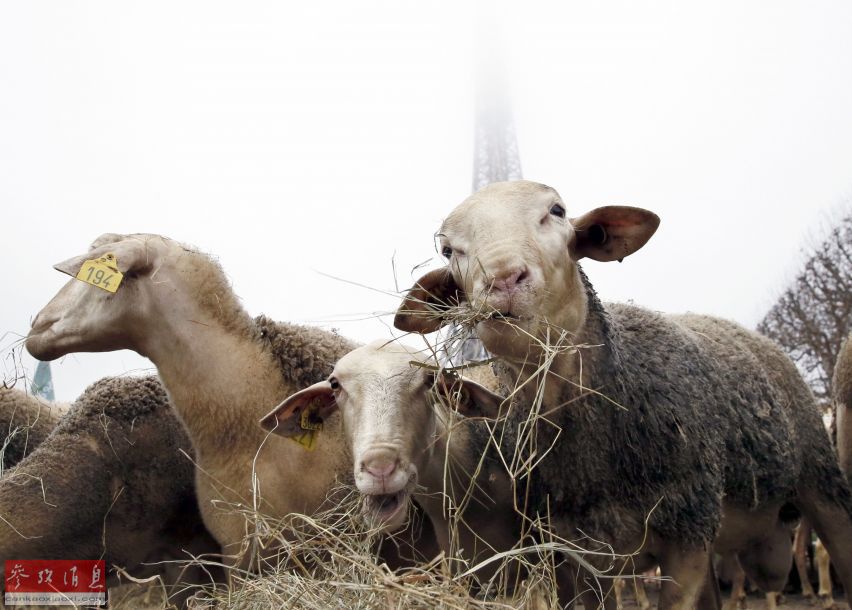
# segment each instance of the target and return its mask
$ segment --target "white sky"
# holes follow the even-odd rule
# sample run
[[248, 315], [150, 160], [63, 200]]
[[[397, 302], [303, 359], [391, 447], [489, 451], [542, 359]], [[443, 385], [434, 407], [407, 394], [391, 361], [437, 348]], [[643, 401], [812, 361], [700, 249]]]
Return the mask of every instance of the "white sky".
[[[359, 341], [386, 335], [389, 319], [363, 319], [396, 308], [396, 298], [329, 279], [321, 271], [378, 289], [394, 289], [393, 256], [401, 289], [411, 284], [411, 267], [434, 256], [432, 237], [442, 218], [468, 194], [471, 182], [475, 21], [487, 9], [459, 2], [113, 2], [21, 2], [0, 4], [0, 251], [5, 271], [0, 309], [0, 348], [7, 380], [14, 373], [13, 342], [67, 278], [50, 265], [83, 252], [101, 232], [158, 232], [217, 254], [250, 313], [335, 327]], [[852, 4], [845, 2], [753, 2], [514, 3], [494, 10], [501, 24], [524, 175], [557, 187], [575, 214], [601, 204], [632, 204], [652, 209], [662, 216], [662, 226], [649, 245], [621, 265], [588, 263], [586, 269], [605, 300], [634, 300], [661, 311], [703, 311], [755, 325], [795, 270], [805, 237], [852, 192]], [[70, 400], [101, 376], [151, 366], [132, 352], [68, 356], [53, 366], [57, 398]]]

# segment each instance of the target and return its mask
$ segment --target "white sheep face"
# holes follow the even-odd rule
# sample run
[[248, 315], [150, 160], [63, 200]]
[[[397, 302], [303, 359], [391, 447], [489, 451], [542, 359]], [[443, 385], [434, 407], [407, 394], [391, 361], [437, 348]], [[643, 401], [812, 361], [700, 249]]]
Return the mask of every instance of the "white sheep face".
[[51, 360], [72, 352], [96, 352], [130, 348], [137, 349], [141, 338], [134, 335], [135, 331], [141, 328], [141, 316], [152, 307], [147, 290], [140, 284], [144, 281], [150, 282], [150, 274], [156, 267], [155, 262], [162, 258], [162, 253], [170, 247], [168, 241], [159, 236], [139, 234], [131, 235], [106, 234], [96, 240], [87, 253], [74, 257], [56, 265], [56, 269], [74, 277], [87, 259], [96, 259], [112, 252], [124, 277], [116, 293], [111, 293], [76, 279], [71, 279], [39, 313], [34, 319], [26, 343], [28, 351], [35, 357], [42, 360]]
[[576, 316], [566, 317], [566, 297], [577, 299], [576, 268], [568, 253], [574, 232], [558, 194], [548, 187], [528, 182], [494, 184], [470, 197], [453, 211], [443, 224], [439, 233], [441, 251], [446, 257], [455, 282], [463, 291], [473, 309], [486, 317], [476, 328], [488, 348], [498, 353], [510, 351], [522, 331], [535, 335], [542, 324], [549, 322], [568, 328], [577, 324]]
[[431, 332], [443, 322], [432, 307], [445, 297], [467, 302], [475, 315], [477, 333], [491, 352], [499, 356], [525, 358], [537, 341], [547, 340], [547, 331], [576, 333], [585, 321], [586, 298], [576, 262], [585, 256], [600, 261], [621, 260], [644, 245], [657, 228], [660, 219], [652, 213], [638, 208], [615, 206], [599, 208], [576, 218], [569, 218], [559, 194], [549, 186], [527, 181], [493, 183], [465, 200], [447, 217], [438, 233], [440, 251], [449, 261], [446, 270], [433, 272], [422, 278], [400, 308], [395, 323], [402, 331]]
[[365, 496], [365, 508], [370, 519], [375, 523], [381, 523], [392, 529], [403, 525], [406, 515], [405, 506], [418, 481], [418, 475], [430, 457], [435, 426], [428, 390], [430, 383], [424, 370], [410, 365], [412, 357], [407, 351], [385, 347], [381, 343], [368, 346], [361, 352], [339, 362], [331, 379], [336, 380], [335, 399], [343, 414], [344, 426], [352, 450], [356, 488]]
[[421, 482], [435, 486], [427, 493], [441, 493], [433, 479], [443, 480], [443, 453], [435, 455], [441, 421], [449, 416], [445, 409], [436, 407], [436, 397], [440, 396], [443, 404], [467, 416], [494, 418], [500, 410], [503, 398], [472, 381], [444, 372], [438, 373], [428, 366], [416, 351], [398, 343], [381, 340], [354, 350], [339, 360], [328, 379], [303, 390], [286, 399], [259, 422], [264, 429], [283, 436], [293, 436], [303, 432], [300, 422], [307, 408], [315, 417], [325, 418], [336, 409], [341, 409], [346, 439], [352, 455], [355, 484], [364, 498], [365, 519], [373, 525], [392, 531], [405, 523], [409, 498]]
[[337, 408], [341, 410], [346, 438], [352, 452], [355, 485], [364, 497], [365, 516], [371, 524], [391, 530], [401, 527], [406, 521], [408, 500], [417, 485], [418, 475], [430, 458], [435, 427], [432, 404], [428, 396], [431, 379], [423, 368], [409, 364], [417, 357], [409, 350], [397, 344], [379, 341], [350, 352], [339, 361], [328, 379], [288, 398], [262, 421], [262, 427], [286, 437], [300, 432], [298, 422], [303, 410], [314, 404], [323, 404], [318, 416], [324, 417]]

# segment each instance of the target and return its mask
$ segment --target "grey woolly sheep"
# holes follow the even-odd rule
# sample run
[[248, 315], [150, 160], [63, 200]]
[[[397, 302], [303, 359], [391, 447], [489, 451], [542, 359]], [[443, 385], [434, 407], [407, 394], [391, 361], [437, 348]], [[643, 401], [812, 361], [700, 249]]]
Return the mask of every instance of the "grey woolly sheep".
[[548, 514], [563, 537], [579, 532], [612, 544], [617, 552], [633, 553], [636, 570], [657, 561], [670, 580], [662, 584], [661, 608], [692, 608], [706, 578], [711, 544], [718, 552], [736, 551], [746, 572], [763, 590], [774, 590], [773, 574], [762, 573], [770, 546], [779, 544], [779, 515], [793, 505], [809, 518], [834, 557], [846, 586], [852, 586], [852, 496], [832, 454], [811, 394], [782, 352], [757, 337], [722, 321], [695, 316], [665, 316], [629, 304], [602, 305], [576, 261], [585, 257], [604, 262], [620, 260], [642, 247], [656, 230], [660, 219], [644, 209], [610, 206], [570, 219], [556, 190], [533, 182], [494, 183], [466, 200], [445, 220], [438, 236], [449, 265], [420, 279], [397, 312], [396, 326], [404, 331], [433, 332], [449, 318], [466, 317], [490, 352], [500, 358], [498, 371], [504, 383], [517, 391], [516, 427], [522, 455], [518, 462], [547, 453], [530, 477], [519, 480], [517, 495], [528, 513]]
[[51, 432], [68, 407], [65, 403], [51, 402], [29, 394], [19, 388], [0, 385], [0, 473], [16, 464], [35, 449]]
[[[48, 437], [30, 454], [0, 478], [0, 556], [11, 559], [105, 559], [111, 577], [109, 583], [116, 581], [112, 568], [119, 565], [136, 578], [166, 571], [165, 583], [172, 586], [179, 580], [192, 583], [211, 579], [195, 566], [182, 579], [177, 567], [144, 564], [182, 559], [219, 550], [201, 520], [194, 491], [191, 462], [178, 452], [191, 446], [181, 425], [170, 410], [166, 394], [157, 377], [105, 378], [92, 385], [76, 400]], [[181, 590], [172, 590], [178, 603], [186, 596]], [[212, 577], [221, 579], [214, 568]]]
[[[852, 333], [846, 339], [841, 347], [835, 366], [832, 382], [832, 394], [836, 425], [836, 442], [839, 464], [846, 474], [848, 480], [852, 480]], [[821, 540], [817, 540], [815, 551], [815, 560], [818, 566], [819, 578], [819, 587], [818, 596], [822, 601], [823, 607], [830, 608], [835, 606], [832, 596], [832, 582], [830, 572], [830, 558]]]

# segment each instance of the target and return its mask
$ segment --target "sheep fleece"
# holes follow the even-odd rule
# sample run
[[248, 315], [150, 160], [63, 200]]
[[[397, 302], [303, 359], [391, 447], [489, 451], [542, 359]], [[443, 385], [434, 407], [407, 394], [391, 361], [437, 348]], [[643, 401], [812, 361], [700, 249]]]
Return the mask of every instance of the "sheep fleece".
[[[190, 449], [190, 443], [181, 425], [172, 412], [164, 389], [156, 377], [104, 378], [88, 387], [46, 440], [0, 480], [0, 509], [24, 535], [41, 537], [36, 540], [11, 539], [14, 549], [7, 549], [17, 557], [88, 558], [104, 556], [108, 563], [131, 566], [146, 559], [152, 539], [178, 537], [180, 531], [190, 540], [202, 526], [195, 499], [192, 462], [178, 453], [178, 448]], [[44, 486], [44, 499], [41, 493], [41, 481]]]
[[[692, 315], [669, 317], [628, 304], [602, 304], [583, 275], [589, 302], [588, 320], [581, 350], [585, 383], [608, 398], [595, 393], [578, 393], [573, 384], [565, 384], [560, 402], [573, 401], [546, 417], [555, 426], [539, 421], [536, 441], [539, 452], [552, 445], [550, 453], [531, 474], [529, 487], [519, 484], [520, 506], [528, 499], [528, 511], [564, 516], [588, 535], [603, 541], [623, 539], [642, 531], [645, 515], [650, 526], [665, 537], [699, 547], [713, 540], [720, 524], [722, 498], [746, 509], [770, 501], [793, 499], [800, 476], [811, 476], [823, 490], [831, 490], [831, 498], [852, 512], [848, 489], [840, 480], [829, 445], [814, 435], [825, 434], [811, 395], [790, 361], [765, 339], [722, 320]], [[510, 416], [517, 431], [528, 414], [514, 407]], [[501, 451], [510, 456], [515, 449], [516, 435], [506, 436]], [[775, 353], [789, 368], [773, 372], [767, 365]], [[772, 382], [786, 375], [786, 388]], [[499, 369], [504, 382], [509, 371]]]

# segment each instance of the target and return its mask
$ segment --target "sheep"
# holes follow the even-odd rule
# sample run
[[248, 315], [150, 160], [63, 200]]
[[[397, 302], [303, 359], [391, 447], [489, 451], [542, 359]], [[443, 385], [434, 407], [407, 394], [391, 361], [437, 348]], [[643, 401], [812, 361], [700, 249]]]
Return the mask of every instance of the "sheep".
[[246, 513], [255, 511], [276, 519], [292, 513], [310, 514], [330, 504], [327, 495], [348, 463], [337, 416], [329, 419], [314, 440], [315, 448], [266, 434], [256, 426], [257, 420], [284, 397], [325, 377], [339, 358], [356, 346], [337, 334], [303, 326], [274, 322], [263, 316], [253, 319], [243, 308], [218, 263], [206, 255], [161, 236], [145, 234], [122, 235], [106, 234], [95, 241], [88, 252], [56, 265], [57, 269], [75, 277], [87, 259], [107, 258], [122, 277], [114, 294], [72, 278], [35, 318], [25, 346], [38, 359], [49, 360], [74, 351], [105, 351], [129, 348], [149, 358], [155, 364], [170, 401], [190, 436], [196, 462], [195, 484], [204, 523], [220, 545], [225, 561], [235, 566], [254, 568], [258, 556], [249, 549]]
[[624, 606], [623, 599], [623, 591], [629, 579], [633, 584], [634, 597], [636, 605], [642, 610], [650, 610], [651, 604], [647, 594], [642, 576], [636, 576], [629, 578], [619, 578], [614, 581], [614, 594], [616, 598], [615, 604], [617, 610], [623, 610]]
[[35, 449], [50, 433], [68, 407], [66, 403], [48, 401], [27, 393], [20, 389], [2, 384], [0, 388], [0, 474], [16, 464]]
[[836, 362], [833, 376], [832, 391], [837, 426], [837, 449], [841, 466], [849, 478], [852, 479], [852, 332], [842, 346]]
[[[720, 347], [727, 346], [727, 359], [736, 370], [749, 370], [756, 364], [776, 391], [778, 400], [790, 418], [791, 431], [796, 433], [795, 444], [803, 446], [823, 446], [823, 458], [831, 462], [832, 457], [825, 452], [827, 434], [825, 428], [815, 427], [813, 415], [816, 409], [810, 392], [790, 359], [768, 338], [745, 329], [732, 322], [694, 314], [671, 316], [691, 330], [716, 341]], [[743, 561], [752, 574], [760, 574], [762, 579], [753, 581], [764, 592], [768, 608], [775, 608], [783, 590], [793, 562], [797, 529], [803, 526], [800, 512], [793, 504], [785, 503], [779, 512], [777, 521], [763, 539], [759, 538]], [[747, 540], [739, 543], [728, 536], [726, 542], [717, 544], [717, 548], [725, 548], [735, 555], [734, 563], [740, 571], [739, 582], [744, 582], [745, 576], [736, 555], [741, 546], [749, 544]], [[730, 599], [734, 600], [745, 593], [733, 587]], [[818, 476], [818, 470], [811, 469], [800, 476]], [[810, 410], [801, 409], [796, 405], [810, 405]], [[747, 519], [743, 525], [748, 528]], [[809, 464], [802, 465], [809, 469]]]
[[[501, 562], [487, 560], [534, 539], [515, 508], [513, 490], [491, 437], [499, 436], [498, 424], [506, 414], [500, 412], [505, 398], [492, 391], [494, 383], [483, 371], [472, 370], [474, 376], [491, 385], [492, 389], [443, 369], [415, 349], [392, 341], [379, 340], [351, 351], [337, 362], [328, 378], [291, 395], [259, 421], [263, 429], [286, 438], [301, 432], [300, 423], [305, 416], [322, 420], [337, 412], [341, 413], [355, 483], [363, 498], [362, 508], [366, 522], [391, 531], [404, 525], [408, 500], [413, 497], [431, 519], [441, 549], [449, 557], [460, 557], [466, 569], [483, 562], [476, 574], [480, 582], [497, 591], [512, 594], [522, 566], [510, 561], [506, 571], [500, 571]], [[555, 565], [561, 608], [575, 599], [574, 572], [563, 565]], [[583, 599], [596, 600], [592, 591], [583, 591]]]
[[[457, 407], [463, 414], [496, 417], [503, 398], [472, 381], [436, 374], [416, 351], [406, 346], [381, 340], [351, 351], [339, 360], [327, 378], [290, 396], [259, 421], [262, 428], [283, 437], [299, 434], [301, 417], [312, 410], [315, 402], [321, 405], [312, 416], [324, 420], [339, 410], [343, 417], [347, 446], [351, 450], [355, 484], [365, 499], [363, 506], [367, 521], [390, 531], [405, 523], [408, 499], [414, 496], [432, 521], [441, 547], [449, 556], [455, 547], [463, 549], [471, 564], [481, 560], [483, 553], [508, 550], [518, 541], [520, 529], [514, 514], [511, 490], [493, 459], [486, 461], [481, 474], [476, 478], [477, 463], [489, 444], [487, 431], [474, 418], [453, 422], [451, 413], [437, 406], [432, 392], [444, 392], [446, 401], [451, 390], [466, 397]], [[445, 484], [452, 508], [465, 507], [463, 519], [459, 519], [460, 539], [455, 546], [451, 540], [451, 527], [440, 492], [444, 490], [447, 471], [453, 478]]]
[[801, 586], [803, 597], [809, 600], [814, 600], [818, 597], [809, 579], [807, 563], [807, 548], [810, 543], [812, 532], [812, 527], [803, 519], [796, 532], [793, 545], [793, 555], [794, 561]]
[[[836, 442], [839, 462], [848, 479], [852, 473], [852, 420], [848, 412], [852, 407], [852, 343], [850, 334], [841, 346], [835, 366], [832, 381], [832, 399], [836, 425]], [[813, 599], [818, 596], [824, 608], [834, 608], [830, 570], [830, 557], [821, 540], [817, 539], [814, 551], [815, 561], [818, 569], [819, 589], [815, 595], [808, 579], [804, 560], [807, 542], [810, 538], [810, 527], [803, 528], [807, 534], [797, 538], [796, 544], [797, 562], [805, 596]]]
[[[747, 608], [746, 577], [745, 573], [739, 565], [737, 561], [736, 554], [731, 553], [735, 568], [734, 575], [731, 585], [731, 593], [729, 599], [723, 606], [723, 610], [734, 610]], [[779, 591], [764, 592], [764, 594], [767, 610], [777, 610], [778, 605], [783, 603], [783, 593]]]
[[156, 377], [103, 378], [85, 390], [37, 448], [0, 478], [0, 557], [11, 559], [104, 559], [109, 569], [108, 585], [119, 582], [113, 566], [121, 567], [134, 577], [144, 577], [163, 572], [174, 602], [182, 604], [190, 591], [173, 585], [202, 582], [221, 577], [215, 568], [190, 567], [185, 575], [177, 565], [145, 565], [212, 553], [217, 547], [201, 521], [193, 487], [192, 464], [178, 452], [191, 448], [185, 432], [170, 410], [165, 392]]
[[[852, 478], [852, 412], [852, 339], [852, 332], [846, 339], [840, 349], [833, 374], [832, 383], [832, 395], [836, 426], [836, 443], [839, 462], [848, 479]], [[822, 541], [818, 539], [815, 548], [815, 559], [818, 567], [819, 581], [818, 596], [824, 608], [834, 608], [830, 570], [830, 557]]]
[[498, 357], [498, 373], [530, 413], [518, 416], [519, 431], [534, 417], [536, 434], [527, 452], [538, 457], [549, 447], [549, 452], [516, 493], [529, 496], [528, 512], [549, 514], [562, 535], [580, 530], [622, 552], [642, 551], [634, 558], [638, 569], [658, 560], [663, 575], [673, 577], [661, 587], [661, 608], [692, 607], [709, 564], [708, 549], [735, 551], [746, 573], [765, 591], [781, 588], [760, 567], [773, 561], [768, 549], [784, 543], [778, 515], [792, 504], [811, 520], [838, 564], [845, 583], [852, 586], [852, 495], [838, 467], [811, 394], [788, 358], [768, 341], [730, 323], [701, 316], [668, 317], [633, 305], [601, 303], [577, 262], [585, 256], [602, 262], [621, 260], [645, 245], [660, 223], [656, 214], [637, 208], [610, 206], [571, 219], [555, 190], [535, 182], [494, 183], [465, 200], [444, 222], [438, 235], [449, 264], [420, 278], [399, 308], [394, 323], [399, 330], [427, 333], [438, 329], [448, 318], [466, 318], [490, 352]]

